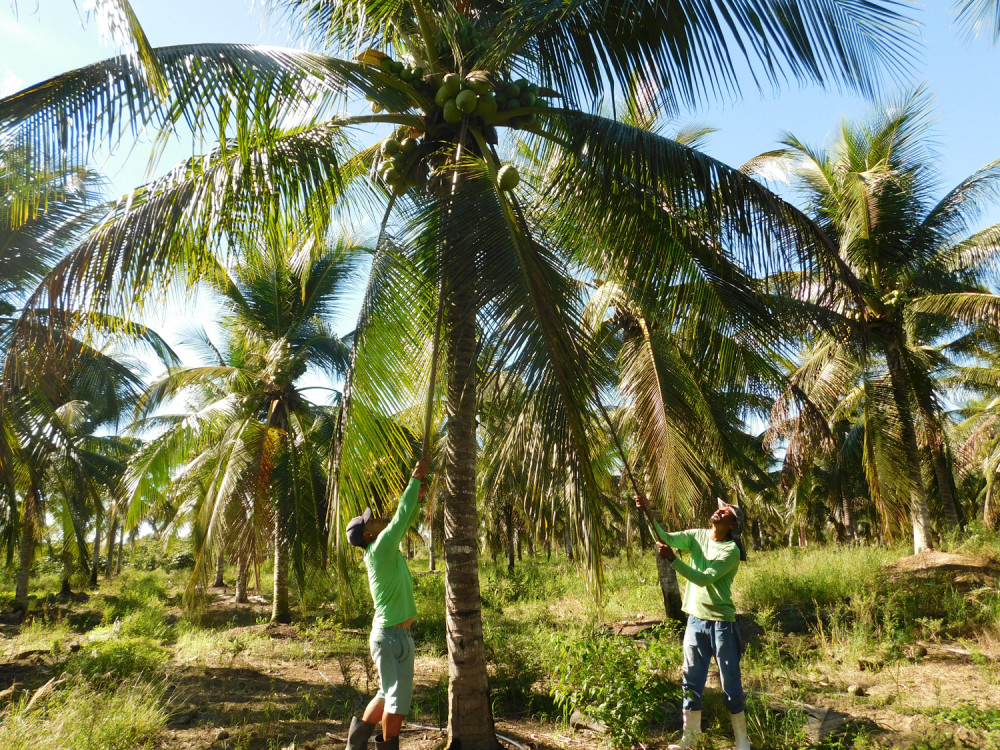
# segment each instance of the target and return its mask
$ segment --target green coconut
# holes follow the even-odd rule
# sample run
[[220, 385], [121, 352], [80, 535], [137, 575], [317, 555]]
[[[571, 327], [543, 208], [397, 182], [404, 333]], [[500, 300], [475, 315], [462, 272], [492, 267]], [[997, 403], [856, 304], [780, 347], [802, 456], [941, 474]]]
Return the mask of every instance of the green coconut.
[[456, 96], [461, 91], [462, 85], [462, 80], [457, 74], [449, 73], [444, 76], [442, 85], [446, 88], [450, 96]]
[[455, 99], [449, 99], [443, 107], [443, 117], [446, 122], [454, 124], [460, 122], [463, 116], [463, 112], [457, 105]]
[[390, 166], [382, 172], [383, 179], [388, 183], [393, 183], [397, 181], [399, 177], [399, 171], [394, 167]]
[[435, 101], [438, 106], [443, 107], [452, 96], [448, 91], [445, 86], [441, 86], [437, 91], [435, 95]]
[[501, 189], [507, 191], [513, 190], [520, 183], [520, 176], [518, 171], [513, 165], [507, 165], [502, 166], [498, 172], [498, 184]]
[[408, 137], [400, 142], [400, 151], [404, 154], [410, 155], [417, 150], [419, 144], [416, 138]]
[[476, 107], [477, 101], [477, 96], [474, 91], [467, 89], [459, 92], [455, 100], [458, 107], [462, 112], [469, 113], [473, 111]]
[[498, 105], [496, 100], [491, 93], [487, 93], [479, 97], [474, 112], [487, 121], [498, 113]]
[[382, 142], [381, 149], [382, 155], [391, 156], [399, 151], [400, 147], [400, 143], [391, 137]]

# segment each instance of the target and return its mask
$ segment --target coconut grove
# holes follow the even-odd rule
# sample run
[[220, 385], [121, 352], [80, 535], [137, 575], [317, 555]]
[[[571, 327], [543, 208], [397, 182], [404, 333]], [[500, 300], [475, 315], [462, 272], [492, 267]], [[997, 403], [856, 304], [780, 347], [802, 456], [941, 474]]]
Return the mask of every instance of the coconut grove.
[[[272, 0], [255, 7], [300, 47], [203, 42], [154, 47], [137, 1], [98, 0], [83, 10], [119, 46], [113, 56], [24, 86], [0, 99], [0, 541], [0, 746], [16, 748], [635, 748], [935, 748], [1000, 746], [996, 669], [1000, 651], [997, 363], [998, 152], [949, 185], [935, 139], [936, 93], [921, 81], [920, 9], [907, 2], [545, 2]], [[710, 156], [709, 129], [676, 119], [731, 91], [755, 98], [764, 85], [856, 92], [868, 105], [856, 119], [830, 112], [828, 136], [816, 143], [789, 132], [741, 165]], [[953, 33], [992, 51], [1000, 7], [987, 1], [954, 3]], [[111, 191], [100, 165], [167, 154], [184, 137], [189, 151], [121, 194]]]

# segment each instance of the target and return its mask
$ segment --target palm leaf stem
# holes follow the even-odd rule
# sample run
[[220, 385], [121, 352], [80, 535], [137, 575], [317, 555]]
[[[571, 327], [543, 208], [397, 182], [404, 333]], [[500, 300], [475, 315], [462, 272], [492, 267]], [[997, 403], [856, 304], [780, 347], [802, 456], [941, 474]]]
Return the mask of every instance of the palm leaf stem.
[[392, 195], [384, 212], [376, 242], [375, 256], [372, 262], [372, 278], [366, 291], [360, 314], [361, 318], [356, 328], [352, 343], [350, 361], [345, 379], [341, 406], [332, 438], [331, 467], [329, 474], [327, 496], [334, 498], [328, 509], [328, 513], [333, 513], [334, 522], [329, 524], [330, 535], [339, 541], [340, 507], [341, 498], [339, 490], [339, 483], [343, 450], [346, 441], [349, 411], [357, 365], [358, 350], [363, 336], [358, 333], [362, 330], [375, 276], [380, 258], [385, 251], [386, 228], [396, 201], [396, 196]]

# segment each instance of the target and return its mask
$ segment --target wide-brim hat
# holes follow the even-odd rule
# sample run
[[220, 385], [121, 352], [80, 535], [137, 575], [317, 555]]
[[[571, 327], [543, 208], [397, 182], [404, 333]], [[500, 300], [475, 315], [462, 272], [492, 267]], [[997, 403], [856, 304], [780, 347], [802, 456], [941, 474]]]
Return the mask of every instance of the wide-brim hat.
[[362, 547], [366, 546], [364, 535], [365, 524], [373, 518], [371, 509], [367, 508], [364, 513], [351, 519], [348, 523], [346, 529], [346, 537], [349, 543], [355, 546]]

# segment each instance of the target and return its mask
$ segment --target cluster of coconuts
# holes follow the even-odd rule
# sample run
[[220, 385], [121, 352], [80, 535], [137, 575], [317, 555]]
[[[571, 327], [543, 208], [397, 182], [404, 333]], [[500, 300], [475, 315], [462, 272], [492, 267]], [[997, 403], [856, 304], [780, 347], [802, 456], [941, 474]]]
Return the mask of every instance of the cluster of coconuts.
[[419, 148], [419, 143], [415, 138], [408, 136], [400, 139], [395, 136], [391, 136], [382, 142], [376, 169], [383, 181], [396, 192], [400, 192], [416, 184], [416, 168], [419, 160], [414, 157]]
[[[443, 76], [435, 94], [435, 103], [442, 108], [443, 119], [449, 123], [456, 124], [465, 117], [473, 115], [480, 117], [487, 125], [498, 121], [498, 115], [502, 112], [530, 107], [544, 109], [549, 105], [539, 94], [539, 87], [525, 79], [494, 85], [489, 74], [484, 71], [473, 71], [463, 78], [452, 72]], [[508, 120], [509, 125], [533, 125], [537, 120], [537, 113], [531, 113]]]
[[487, 48], [485, 41], [479, 33], [473, 22], [463, 15], [459, 15], [457, 29], [457, 39], [459, 46], [466, 55], [473, 57], [481, 57], [486, 52]]
[[[359, 58], [364, 62], [377, 65], [381, 72], [394, 76], [427, 94], [434, 93], [435, 104], [440, 108], [441, 118], [448, 124], [459, 124], [465, 117], [476, 116], [488, 125], [497, 122], [501, 112], [529, 107], [544, 108], [549, 105], [540, 95], [538, 86], [522, 78], [515, 81], [494, 83], [496, 77], [486, 71], [476, 70], [463, 77], [453, 73], [429, 76], [422, 67], [406, 65], [380, 53], [369, 51]], [[391, 136], [382, 143], [376, 169], [383, 181], [396, 192], [400, 192], [416, 184], [416, 164], [420, 161], [413, 156], [420, 146], [416, 138]], [[515, 166], [507, 164], [498, 169], [497, 184], [502, 190], [512, 190], [520, 182], [520, 176]], [[506, 119], [506, 124], [513, 126], [529, 126], [537, 122], [537, 113], [532, 113]], [[472, 25], [459, 26], [460, 40], [466, 39], [475, 43]], [[378, 103], [372, 102], [372, 111], [378, 113], [383, 109]]]

